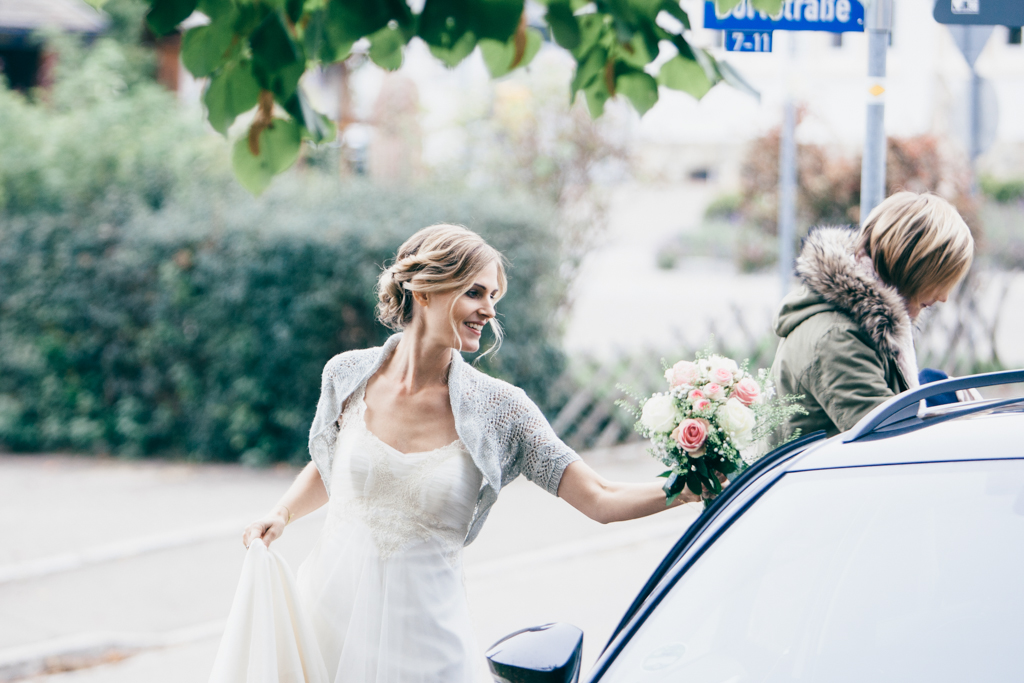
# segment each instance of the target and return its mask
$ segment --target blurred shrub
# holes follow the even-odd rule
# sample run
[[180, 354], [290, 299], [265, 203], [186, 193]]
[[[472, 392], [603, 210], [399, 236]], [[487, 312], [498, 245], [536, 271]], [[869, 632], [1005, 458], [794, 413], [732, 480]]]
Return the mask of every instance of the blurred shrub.
[[476, 230], [511, 259], [510, 292], [498, 307], [508, 336], [500, 352], [481, 368], [516, 383], [549, 410], [548, 386], [564, 367], [553, 310], [565, 290], [559, 267], [561, 241], [551, 232], [552, 208], [514, 196], [452, 188], [386, 189], [296, 168], [257, 201], [237, 187], [218, 162], [220, 139], [201, 130], [198, 112], [180, 112], [172, 96], [133, 73], [116, 44], [102, 41], [66, 64], [53, 91], [27, 98], [0, 90], [0, 313], [0, 444], [18, 451], [65, 449], [115, 452], [122, 455], [173, 454], [200, 460], [303, 461], [324, 362], [337, 352], [379, 343], [389, 333], [375, 322], [373, 287], [381, 265], [414, 230], [436, 222], [460, 222]]
[[[741, 191], [737, 194], [724, 195], [711, 203], [705, 215], [706, 225], [701, 231], [718, 234], [716, 243], [726, 243], [739, 271], [750, 272], [772, 267], [777, 260], [778, 175], [780, 131], [776, 128], [751, 143], [741, 170]], [[947, 199], [957, 208], [980, 243], [982, 222], [978, 204], [970, 193], [970, 170], [965, 160], [945, 149], [935, 137], [928, 135], [908, 138], [889, 138], [887, 157], [887, 195], [902, 190], [934, 192]], [[858, 224], [860, 220], [860, 158], [842, 155], [820, 145], [797, 145], [798, 186], [796, 239], [803, 238], [810, 226], [824, 224]], [[659, 262], [673, 268], [678, 256], [659, 255]], [[687, 250], [705, 252], [698, 237], [696, 246]], [[691, 235], [680, 236], [681, 241], [693, 241]]]
[[1007, 204], [1019, 201], [1024, 200], [1024, 179], [1018, 179], [1002, 180], [989, 176], [982, 176], [980, 179], [980, 187], [984, 194], [995, 201], [1001, 204]]
[[[935, 136], [923, 135], [909, 138], [889, 138], [887, 150], [886, 196], [901, 190], [919, 192], [932, 191], [947, 199], [957, 208], [977, 237], [980, 233], [977, 206], [970, 192], [970, 168], [965, 159], [944, 148]], [[859, 156], [846, 156], [818, 145], [802, 144], [797, 148], [797, 170], [798, 174], [797, 213], [798, 233], [804, 234], [809, 226], [822, 224], [860, 224], [860, 186], [861, 160]], [[777, 235], [779, 146], [780, 130], [775, 129], [751, 143], [741, 171], [741, 194], [740, 213], [744, 221], [770, 235]]]
[[743, 196], [737, 193], [731, 193], [722, 195], [712, 200], [705, 210], [705, 220], [723, 220], [732, 221], [739, 217], [740, 210], [743, 202]]

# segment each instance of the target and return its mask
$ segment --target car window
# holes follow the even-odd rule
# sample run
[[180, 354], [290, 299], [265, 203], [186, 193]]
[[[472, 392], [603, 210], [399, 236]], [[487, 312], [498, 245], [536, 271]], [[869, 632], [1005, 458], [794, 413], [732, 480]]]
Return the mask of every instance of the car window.
[[821, 681], [836, 683], [985, 680], [989, 682], [1024, 680], [1024, 659], [1017, 649], [1024, 640], [1024, 460], [1007, 460], [870, 467], [791, 473], [784, 476], [714, 542], [677, 582], [599, 680], [603, 683], [644, 683], [648, 682], [717, 683]]

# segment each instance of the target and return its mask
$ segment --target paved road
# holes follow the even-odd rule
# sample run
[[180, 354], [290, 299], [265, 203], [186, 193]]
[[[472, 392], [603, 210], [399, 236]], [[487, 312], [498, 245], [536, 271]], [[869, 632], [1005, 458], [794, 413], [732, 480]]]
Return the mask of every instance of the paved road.
[[[26, 679], [46, 683], [185, 683], [205, 681], [217, 647], [220, 621], [226, 618], [244, 554], [239, 535], [243, 523], [271, 506], [296, 473], [290, 468], [255, 470], [231, 466], [70, 457], [0, 455], [0, 522], [5, 542], [0, 548], [0, 667], [14, 655], [65, 648], [85, 642], [121, 642], [142, 647], [134, 656], [103, 655], [115, 661]], [[602, 527], [522, 478], [505, 489], [480, 538], [466, 550], [468, 592], [482, 648], [512, 630], [549, 621], [570, 621], [585, 630], [585, 665], [590, 665], [645, 578], [698, 511], [691, 505], [641, 520]], [[626, 481], [650, 480], [660, 467], [636, 445], [587, 454], [588, 461], [610, 478]], [[319, 513], [294, 523], [275, 547], [295, 568], [313, 544], [323, 519]], [[52, 659], [51, 671], [87, 662]]]

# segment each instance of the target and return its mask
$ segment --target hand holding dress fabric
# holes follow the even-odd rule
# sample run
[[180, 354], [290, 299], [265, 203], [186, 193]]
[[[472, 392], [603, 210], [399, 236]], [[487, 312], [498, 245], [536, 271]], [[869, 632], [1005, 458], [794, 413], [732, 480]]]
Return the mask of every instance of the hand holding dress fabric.
[[210, 683], [330, 683], [311, 623], [300, 602], [292, 574], [286, 563], [258, 539], [253, 539], [246, 554], [240, 580], [210, 678]]
[[249, 524], [244, 531], [242, 541], [246, 548], [250, 547], [253, 540], [261, 539], [266, 547], [282, 535], [288, 521], [286, 513], [279, 513], [276, 508], [273, 512]]

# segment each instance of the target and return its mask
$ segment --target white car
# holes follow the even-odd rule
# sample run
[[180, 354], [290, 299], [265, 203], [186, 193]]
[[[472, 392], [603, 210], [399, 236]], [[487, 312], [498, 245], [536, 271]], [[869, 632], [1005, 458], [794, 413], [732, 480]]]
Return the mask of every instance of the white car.
[[[822, 434], [808, 436], [771, 453], [739, 476], [685, 533], [642, 590], [586, 679], [590, 683], [884, 683], [981, 681], [995, 683], [1024, 681], [1024, 398], [998, 399], [925, 408], [924, 398], [943, 392], [1024, 382], [1024, 370], [967, 377], [930, 384], [887, 401], [848, 432], [826, 440]], [[578, 681], [583, 632], [568, 624], [554, 624], [518, 632], [496, 643], [487, 654], [496, 682]]]

